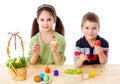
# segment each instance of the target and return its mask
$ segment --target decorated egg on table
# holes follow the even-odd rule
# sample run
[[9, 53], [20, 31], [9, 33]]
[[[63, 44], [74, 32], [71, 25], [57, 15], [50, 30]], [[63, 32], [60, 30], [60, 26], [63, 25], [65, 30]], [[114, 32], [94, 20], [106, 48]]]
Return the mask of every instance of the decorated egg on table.
[[47, 73], [50, 73], [50, 67], [48, 65], [45, 69], [46, 74]]
[[34, 80], [35, 82], [39, 82], [43, 80], [42, 79], [40, 76], [36, 75], [35, 77], [34, 75]]
[[89, 75], [91, 76], [89, 77], [95, 77], [95, 71], [90, 71]]
[[40, 76], [42, 79], [42, 81], [45, 74], [44, 73], [40, 73], [40, 74], [37, 75]]
[[49, 75], [44, 75], [43, 80], [44, 81], [49, 81], [50, 79]]
[[54, 76], [58, 76], [59, 75], [59, 71], [58, 70], [54, 70]]
[[83, 73], [82, 76], [84, 79], [88, 79], [89, 77], [89, 73]]

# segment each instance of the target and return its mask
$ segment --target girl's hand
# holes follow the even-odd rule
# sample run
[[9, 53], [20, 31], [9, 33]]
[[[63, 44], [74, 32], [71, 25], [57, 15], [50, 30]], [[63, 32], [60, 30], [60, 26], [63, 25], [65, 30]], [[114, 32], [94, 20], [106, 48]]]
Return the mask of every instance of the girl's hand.
[[51, 44], [51, 49], [53, 53], [57, 52], [58, 44]]
[[51, 47], [53, 49], [51, 49], [53, 53], [56, 53], [57, 51], [58, 46], [58, 42], [56, 38], [56, 36], [52, 36]]
[[39, 43], [35, 42], [33, 46], [33, 54], [36, 56], [38, 56], [40, 51], [40, 47]]

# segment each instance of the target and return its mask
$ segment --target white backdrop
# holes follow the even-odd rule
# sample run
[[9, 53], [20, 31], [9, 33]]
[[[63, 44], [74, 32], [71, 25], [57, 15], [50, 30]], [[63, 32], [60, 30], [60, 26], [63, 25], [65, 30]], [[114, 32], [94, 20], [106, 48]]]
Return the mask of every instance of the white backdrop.
[[[119, 10], [120, 6], [118, 0], [2, 0], [4, 1], [0, 1], [0, 30], [1, 28], [0, 35], [0, 64], [4, 64], [7, 59], [8, 59], [7, 52], [7, 46], [8, 40], [10, 37], [8, 36], [8, 32], [20, 31], [20, 34], [25, 42], [25, 56], [27, 57], [28, 52], [29, 48], [29, 44], [31, 28], [34, 17], [36, 17], [36, 11], [38, 6], [45, 3], [50, 4], [54, 6], [57, 12], [57, 14], [61, 19], [65, 27], [66, 36], [65, 34], [66, 42], [66, 50], [65, 54], [67, 59], [66, 60], [65, 64], [73, 64], [74, 51], [74, 47], [76, 40], [78, 40], [82, 35], [81, 30], [80, 32], [81, 19], [84, 14], [89, 11], [94, 12], [99, 16], [100, 20], [100, 30], [99, 35], [103, 37], [107, 40], [108, 40], [110, 48], [109, 51], [109, 57], [108, 64], [120, 64], [119, 57], [120, 59], [119, 50], [120, 50], [119, 47], [120, 39], [119, 41], [120, 32], [119, 34], [120, 27], [119, 22], [120, 18], [120, 14]], [[14, 48], [11, 49], [11, 54], [13, 57], [17, 55], [19, 53], [15, 53], [18, 51], [14, 51], [13, 52]]]

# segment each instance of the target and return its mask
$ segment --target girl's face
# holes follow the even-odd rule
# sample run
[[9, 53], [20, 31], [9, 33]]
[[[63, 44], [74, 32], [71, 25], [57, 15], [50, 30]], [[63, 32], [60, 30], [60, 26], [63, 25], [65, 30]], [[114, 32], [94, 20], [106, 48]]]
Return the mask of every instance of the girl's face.
[[39, 16], [39, 18], [37, 18], [37, 21], [39, 25], [40, 30], [43, 31], [47, 32], [52, 30], [53, 26], [53, 25], [55, 22], [55, 18], [53, 18], [51, 14], [47, 11], [43, 10]]
[[88, 20], [84, 22], [82, 28], [81, 29], [84, 35], [87, 40], [95, 40], [99, 31], [98, 23], [96, 22], [92, 22]]

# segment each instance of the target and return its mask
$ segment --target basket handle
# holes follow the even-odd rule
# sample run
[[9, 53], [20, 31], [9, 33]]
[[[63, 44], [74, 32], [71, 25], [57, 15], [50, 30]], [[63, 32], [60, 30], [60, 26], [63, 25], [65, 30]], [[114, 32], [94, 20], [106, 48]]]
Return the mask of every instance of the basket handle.
[[17, 35], [19, 34], [19, 32], [15, 32], [15, 33], [10, 32], [7, 34], [11, 34], [11, 36], [8, 42], [7, 49], [7, 54], [10, 60], [10, 42], [13, 36], [14, 38], [15, 36], [15, 50], [16, 48], [16, 38], [17, 36], [20, 40], [22, 48], [22, 56], [24, 56], [24, 49], [23, 42], [21, 36]]

